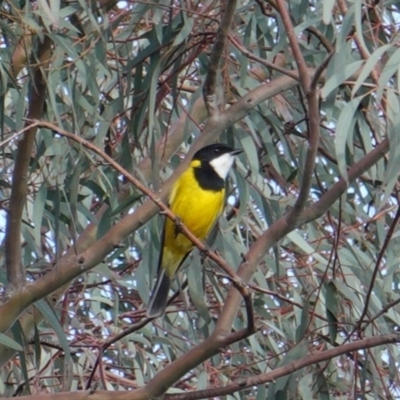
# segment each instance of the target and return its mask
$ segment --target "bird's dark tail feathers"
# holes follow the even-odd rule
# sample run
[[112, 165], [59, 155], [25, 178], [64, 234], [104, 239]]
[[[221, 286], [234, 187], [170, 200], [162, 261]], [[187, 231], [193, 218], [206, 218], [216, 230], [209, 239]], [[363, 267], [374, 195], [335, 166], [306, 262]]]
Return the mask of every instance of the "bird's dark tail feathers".
[[151, 295], [146, 315], [149, 318], [155, 318], [161, 316], [164, 312], [167, 305], [168, 294], [171, 286], [171, 280], [166, 274], [164, 269], [160, 269], [157, 280]]

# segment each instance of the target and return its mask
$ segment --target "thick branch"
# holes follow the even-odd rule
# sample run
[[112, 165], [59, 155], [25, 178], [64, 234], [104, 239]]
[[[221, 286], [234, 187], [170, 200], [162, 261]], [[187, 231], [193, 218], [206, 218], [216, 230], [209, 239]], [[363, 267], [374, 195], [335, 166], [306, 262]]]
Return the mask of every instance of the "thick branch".
[[[10, 199], [10, 203], [6, 226], [5, 247], [5, 261], [6, 265], [8, 282], [14, 287], [21, 287], [24, 283], [24, 269], [22, 265], [21, 248], [21, 221], [23, 208], [26, 200], [28, 173], [37, 126], [32, 125], [25, 133], [18, 145], [12, 181], [12, 187]], [[49, 63], [51, 54], [51, 40], [46, 36], [40, 47], [38, 64], [34, 69], [29, 98], [28, 118], [41, 118], [43, 112], [46, 90], [46, 80], [44, 75], [44, 71]]]
[[216, 39], [210, 58], [209, 69], [203, 87], [203, 98], [210, 116], [217, 114], [218, 110], [217, 110], [216, 87], [217, 86], [216, 79], [221, 57], [226, 44], [228, 35], [233, 18], [236, 7], [236, 0], [226, 0], [226, 5], [224, 14], [220, 24]]
[[277, 379], [291, 374], [305, 367], [327, 361], [344, 354], [388, 344], [398, 343], [400, 340], [400, 334], [388, 334], [377, 336], [342, 345], [334, 348], [305, 356], [284, 366], [269, 372], [262, 374], [233, 383], [221, 388], [208, 389], [196, 392], [181, 394], [167, 395], [165, 399], [172, 400], [191, 400], [213, 398], [228, 395], [252, 387], [261, 385], [269, 382], [273, 382]]
[[242, 330], [242, 331], [227, 335], [223, 337], [215, 334], [215, 332], [200, 344], [184, 354], [173, 362], [165, 366], [143, 389], [139, 389], [138, 392], [144, 390], [150, 398], [157, 398], [186, 373], [208, 359], [217, 354], [221, 351], [221, 349], [248, 336], [248, 330]]
[[[296, 371], [311, 365], [330, 360], [341, 355], [388, 344], [398, 343], [400, 340], [400, 334], [386, 334], [356, 341], [352, 343], [345, 344], [331, 349], [308, 355], [275, 370], [236, 382], [228, 385], [224, 387], [189, 393], [181, 394], [166, 395], [165, 399], [172, 400], [176, 400], [185, 399], [190, 400], [212, 398], [229, 394], [251, 387], [271, 382], [281, 377], [289, 375]], [[44, 394], [29, 396], [21, 396], [30, 400], [66, 400], [70, 399], [72, 395], [75, 400], [148, 400], [153, 393], [148, 392], [142, 388], [131, 392], [90, 391], [72, 392], [68, 392], [53, 394]], [[14, 398], [5, 398], [5, 400], [10, 400]]]
[[[300, 83], [303, 90], [307, 97], [308, 147], [302, 177], [300, 192], [293, 209], [287, 216], [287, 220], [289, 224], [297, 225], [297, 220], [307, 203], [314, 173], [315, 161], [318, 150], [319, 138], [319, 121], [320, 123], [317, 89], [316, 85], [312, 86], [306, 63], [296, 37], [293, 25], [284, 0], [277, 0], [276, 5], [282, 19], [293, 54], [300, 73]], [[312, 81], [316, 83], [322, 71], [317, 71], [318, 77]]]

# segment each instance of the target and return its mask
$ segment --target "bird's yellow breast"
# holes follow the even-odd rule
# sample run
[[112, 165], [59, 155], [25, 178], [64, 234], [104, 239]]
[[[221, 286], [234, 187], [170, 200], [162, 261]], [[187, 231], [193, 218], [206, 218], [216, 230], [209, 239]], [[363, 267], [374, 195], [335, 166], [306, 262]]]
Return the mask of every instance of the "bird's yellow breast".
[[[189, 169], [181, 175], [173, 187], [169, 200], [171, 210], [196, 237], [202, 240], [208, 235], [223, 209], [225, 197], [225, 189], [215, 191], [202, 189], [195, 178], [194, 169], [197, 165], [197, 161], [193, 161]], [[186, 255], [193, 247], [193, 243], [182, 234], [178, 233], [174, 222], [167, 218], [165, 225], [164, 244], [162, 262], [162, 266], [170, 277], [173, 277]]]

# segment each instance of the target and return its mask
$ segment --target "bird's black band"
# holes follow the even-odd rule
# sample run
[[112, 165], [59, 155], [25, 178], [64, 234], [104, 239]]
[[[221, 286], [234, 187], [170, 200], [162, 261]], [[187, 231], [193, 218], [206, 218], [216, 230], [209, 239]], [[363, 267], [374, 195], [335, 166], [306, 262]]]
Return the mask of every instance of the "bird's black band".
[[194, 174], [196, 179], [200, 186], [203, 190], [220, 191], [225, 188], [225, 183], [223, 179], [217, 174], [211, 165], [208, 162], [204, 163], [204, 161], [200, 167], [194, 167]]

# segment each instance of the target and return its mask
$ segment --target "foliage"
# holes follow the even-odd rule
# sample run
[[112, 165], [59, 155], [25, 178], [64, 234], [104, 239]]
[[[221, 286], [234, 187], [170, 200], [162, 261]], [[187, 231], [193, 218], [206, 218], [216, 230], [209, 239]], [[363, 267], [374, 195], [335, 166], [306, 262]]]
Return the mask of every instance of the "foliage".
[[[400, 56], [397, 39], [399, 8], [396, 2], [297, 1], [129, 2], [40, 1], [32, 2], [9, 0], [1, 2], [0, 91], [2, 248], [0, 323], [0, 393], [3, 397], [23, 394], [35, 398], [77, 390], [75, 398], [85, 397], [84, 389], [92, 389], [91, 398], [125, 397], [128, 389], [131, 400], [159, 397], [168, 387], [172, 398], [318, 399], [341, 398], [390, 399], [400, 395], [398, 329], [400, 323], [399, 278], [398, 185], [400, 105], [398, 75]], [[206, 244], [219, 254], [194, 251], [178, 279], [187, 290], [176, 293], [163, 319], [146, 320], [145, 309], [157, 264], [163, 215], [157, 215], [172, 183], [199, 147], [216, 140], [244, 149], [230, 178], [230, 194], [226, 211]], [[233, 271], [222, 271], [223, 259]]]

